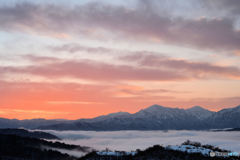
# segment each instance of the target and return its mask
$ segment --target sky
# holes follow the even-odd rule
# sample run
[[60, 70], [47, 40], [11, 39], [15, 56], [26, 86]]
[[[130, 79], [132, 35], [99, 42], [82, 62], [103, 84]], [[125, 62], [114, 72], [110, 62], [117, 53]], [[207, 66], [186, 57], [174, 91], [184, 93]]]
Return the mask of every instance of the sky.
[[226, 108], [234, 107], [240, 104], [240, 0], [196, 0], [190, 1], [184, 0], [180, 1], [176, 0], [171, 1], [163, 0], [118, 0], [114, 1], [106, 0], [40, 0], [0, 0], [0, 117], [23, 119], [41, 118], [54, 119], [62, 118], [67, 119], [90, 118], [109, 113], [123, 111], [134, 113], [153, 104], [157, 104], [169, 107], [188, 108], [198, 105], [213, 111], [217, 111]]

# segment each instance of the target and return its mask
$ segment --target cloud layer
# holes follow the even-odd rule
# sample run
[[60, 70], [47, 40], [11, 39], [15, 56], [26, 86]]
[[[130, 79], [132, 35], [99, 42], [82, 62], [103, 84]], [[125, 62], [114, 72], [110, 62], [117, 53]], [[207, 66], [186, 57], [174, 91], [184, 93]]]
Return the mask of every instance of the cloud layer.
[[[4, 7], [0, 7], [0, 29], [7, 31], [20, 31], [39, 33], [56, 36], [73, 35], [82, 36], [84, 35], [102, 37], [117, 37], [119, 36], [124, 39], [128, 38], [140, 41], [157, 41], [162, 43], [166, 43], [180, 45], [189, 46], [206, 49], [225, 50], [239, 50], [240, 38], [240, 31], [234, 27], [235, 21], [229, 18], [204, 18], [196, 17], [191, 19], [187, 19], [182, 17], [175, 17], [168, 14], [159, 13], [157, 10], [163, 10], [160, 8], [155, 9], [151, 1], [139, 1], [138, 5], [133, 8], [130, 8], [94, 2], [72, 7], [68, 6], [54, 5], [45, 4], [38, 5], [30, 3], [20, 3], [13, 6]], [[210, 1], [213, 3], [219, 3], [216, 1]], [[230, 8], [232, 5], [229, 2]]]
[[[121, 56], [117, 59], [129, 64], [113, 64], [107, 63], [91, 60], [86, 59], [80, 60], [66, 60], [48, 57], [23, 56], [29, 58], [30, 61], [37, 62], [39, 65], [34, 65], [19, 67], [8, 67], [0, 66], [0, 74], [12, 73], [13, 74], [27, 74], [40, 76], [48, 78], [54, 78], [67, 77], [91, 80], [104, 81], [117, 81], [126, 80], [149, 81], [179, 81], [184, 80], [216, 78], [239, 79], [240, 77], [240, 69], [236, 67], [230, 66], [224, 66], [214, 65], [209, 63], [203, 62], [195, 62], [184, 60], [180, 60], [171, 58], [164, 56], [158, 56], [151, 54], [148, 53], [144, 54], [130, 54], [126, 56]], [[135, 65], [131, 62], [137, 62], [137, 65]]]
[[63, 138], [63, 141], [66, 143], [88, 146], [97, 149], [103, 150], [107, 148], [114, 150], [118, 150], [133, 151], [137, 149], [145, 149], [148, 147], [158, 144], [166, 146], [169, 145], [179, 145], [185, 141], [188, 140], [200, 142], [204, 144], [208, 144], [217, 146], [224, 149], [240, 152], [240, 148], [238, 144], [238, 132], [220, 132], [198, 131], [166, 131], [168, 132], [160, 131], [123, 131], [105, 132], [83, 131], [47, 131], [56, 135], [61, 138]]

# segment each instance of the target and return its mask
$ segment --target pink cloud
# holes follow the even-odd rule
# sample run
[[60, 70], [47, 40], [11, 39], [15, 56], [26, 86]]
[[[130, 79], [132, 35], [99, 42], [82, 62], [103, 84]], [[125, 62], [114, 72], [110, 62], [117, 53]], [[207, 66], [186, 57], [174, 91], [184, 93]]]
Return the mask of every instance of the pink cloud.
[[140, 67], [136, 67], [128, 65], [116, 65], [93, 61], [87, 60], [81, 61], [73, 61], [55, 62], [41, 65], [37, 65], [24, 67], [0, 67], [0, 73], [22, 73], [29, 74], [38, 75], [50, 78], [63, 77], [72, 77], [85, 79], [89, 79], [98, 81], [119, 80], [154, 80], [158, 81], [175, 80], [185, 80], [190, 78], [186, 76], [175, 72], [165, 70]]
[[[157, 56], [150, 53], [142, 54], [138, 54], [140, 53], [126, 56], [119, 57], [119, 59], [125, 63], [129, 63], [129, 65], [113, 64], [101, 62], [90, 60], [65, 60], [56, 58], [48, 57], [24, 56], [24, 57], [37, 64], [23, 67], [4, 67], [0, 67], [0, 74], [4, 75], [5, 74], [27, 74], [45, 77], [48, 78], [65, 78], [63, 77], [75, 78], [98, 81], [120, 81], [124, 80], [147, 81], [183, 81], [197, 79], [240, 79], [240, 69], [236, 67], [230, 66], [221, 66], [208, 63], [204, 62], [195, 62], [184, 60], [180, 60], [162, 56]], [[131, 63], [133, 62], [137, 62], [137, 65]]]
[[194, 62], [186, 60], [182, 60], [171, 58], [164, 56], [157, 56], [153, 54], [149, 53], [142, 53], [138, 54], [134, 54], [120, 57], [121, 60], [126, 61], [133, 61], [133, 60], [139, 63], [139, 65], [144, 66], [155, 67], [160, 68], [164, 68], [168, 70], [175, 70], [179, 72], [180, 73], [187, 74], [190, 76], [197, 78], [208, 78], [212, 77], [213, 78], [218, 78], [216, 77], [239, 79], [240, 77], [240, 70], [238, 67], [232, 66], [220, 66], [205, 62]]

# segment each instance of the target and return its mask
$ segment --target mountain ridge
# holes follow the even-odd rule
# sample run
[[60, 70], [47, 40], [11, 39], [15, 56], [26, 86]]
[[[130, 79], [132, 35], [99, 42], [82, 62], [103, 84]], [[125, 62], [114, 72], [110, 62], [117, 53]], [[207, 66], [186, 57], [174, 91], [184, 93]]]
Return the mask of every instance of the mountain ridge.
[[[211, 129], [234, 128], [240, 128], [240, 104], [236, 107], [232, 108], [223, 109], [217, 112], [210, 111], [202, 107], [198, 106], [194, 106], [190, 108], [186, 109], [178, 108], [171, 108], [155, 104], [148, 107], [140, 110], [136, 113], [120, 112], [113, 113], [89, 119], [67, 120], [52, 120], [34, 119], [32, 123], [31, 120], [26, 120], [21, 121], [19, 120], [13, 120], [10, 124], [16, 122], [18, 123], [14, 125], [13, 124], [12, 128], [23, 127], [31, 129], [42, 129], [65, 130], [83, 130], [104, 131], [127, 130], [185, 130], [200, 130]], [[1, 126], [7, 126], [7, 124], [1, 125], [3, 123], [0, 118], [0, 128], [5, 128]]]

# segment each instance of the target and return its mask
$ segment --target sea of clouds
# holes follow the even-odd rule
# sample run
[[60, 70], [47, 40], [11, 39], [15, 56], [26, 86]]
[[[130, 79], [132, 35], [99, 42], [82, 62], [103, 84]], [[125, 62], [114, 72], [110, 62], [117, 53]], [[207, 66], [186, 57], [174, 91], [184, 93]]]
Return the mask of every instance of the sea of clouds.
[[63, 131], [45, 130], [45, 131], [53, 134], [61, 138], [62, 138], [62, 142], [69, 144], [74, 144], [78, 145], [91, 147], [98, 150], [102, 150], [107, 148], [112, 150], [116, 150], [131, 151], [138, 149], [143, 149], [157, 144], [165, 146], [170, 145], [179, 145], [185, 141], [188, 140], [200, 142], [203, 144], [209, 144], [220, 147], [220, 148], [238, 152], [240, 152], [240, 132], [229, 132], [223, 131], [219, 132], [207, 131], [186, 131], [188, 130], [178, 131], [173, 130], [169, 131], [110, 131], [106, 132], [88, 131]]

